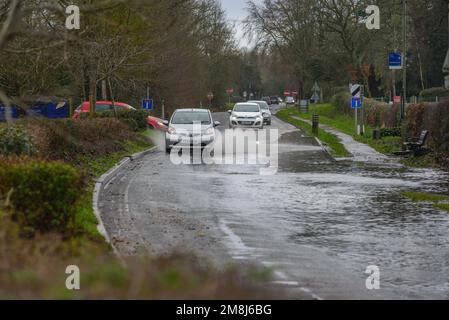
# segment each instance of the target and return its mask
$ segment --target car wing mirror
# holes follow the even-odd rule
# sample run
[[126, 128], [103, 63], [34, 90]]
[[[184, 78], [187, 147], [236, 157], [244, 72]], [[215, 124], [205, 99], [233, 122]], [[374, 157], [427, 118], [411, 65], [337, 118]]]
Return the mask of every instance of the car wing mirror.
[[221, 125], [222, 124], [218, 121], [215, 121], [214, 123], [214, 127], [217, 127]]
[[169, 126], [169, 121], [165, 120], [161, 122], [166, 126]]
[[231, 114], [232, 114], [232, 110], [228, 110], [228, 113]]

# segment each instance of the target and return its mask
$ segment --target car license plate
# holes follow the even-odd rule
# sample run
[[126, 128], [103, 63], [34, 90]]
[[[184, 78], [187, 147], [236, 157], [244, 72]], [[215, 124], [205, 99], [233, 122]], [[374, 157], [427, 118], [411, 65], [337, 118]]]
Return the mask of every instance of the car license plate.
[[244, 125], [250, 125], [253, 123], [250, 121], [242, 121], [241, 123]]

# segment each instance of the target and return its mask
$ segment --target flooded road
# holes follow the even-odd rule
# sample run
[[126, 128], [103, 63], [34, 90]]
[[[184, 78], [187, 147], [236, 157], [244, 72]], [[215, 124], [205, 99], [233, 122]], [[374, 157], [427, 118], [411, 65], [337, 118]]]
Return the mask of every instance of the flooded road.
[[[407, 169], [394, 162], [369, 163], [350, 161], [335, 161], [311, 138], [287, 124], [275, 119], [272, 125], [282, 133], [279, 143], [279, 171], [273, 176], [260, 176], [258, 166], [244, 165], [172, 165], [169, 156], [162, 152], [156, 153], [134, 165], [131, 172], [121, 177], [120, 182], [110, 186], [103, 198], [103, 216], [107, 229], [116, 239], [124, 236], [116, 217], [110, 216], [115, 204], [125, 200], [124, 218], [132, 222], [137, 241], [153, 253], [162, 254], [174, 249], [194, 251], [210, 256], [220, 256], [215, 260], [223, 262], [260, 263], [272, 269], [275, 275], [275, 284], [291, 288], [293, 293], [305, 293], [315, 299], [409, 299], [420, 298], [449, 299], [449, 215], [433, 208], [431, 204], [418, 204], [410, 202], [400, 194], [405, 191], [448, 193], [448, 174], [429, 170]], [[380, 270], [381, 289], [371, 291], [366, 288], [366, 267], [376, 265]], [[215, 118], [227, 128], [226, 114], [214, 114]]]

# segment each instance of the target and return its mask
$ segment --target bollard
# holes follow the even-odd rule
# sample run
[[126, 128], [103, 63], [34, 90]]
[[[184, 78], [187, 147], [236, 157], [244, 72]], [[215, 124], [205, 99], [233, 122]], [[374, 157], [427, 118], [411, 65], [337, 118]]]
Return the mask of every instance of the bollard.
[[312, 131], [315, 136], [318, 136], [319, 132], [319, 115], [313, 115], [312, 120]]
[[373, 140], [381, 140], [382, 137], [381, 130], [377, 128], [373, 130]]

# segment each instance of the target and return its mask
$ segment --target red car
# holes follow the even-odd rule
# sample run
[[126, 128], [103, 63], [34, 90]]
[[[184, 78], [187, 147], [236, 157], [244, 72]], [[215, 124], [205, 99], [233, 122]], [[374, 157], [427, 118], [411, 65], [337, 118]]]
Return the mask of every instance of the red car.
[[150, 116], [147, 118], [147, 122], [150, 127], [150, 129], [156, 130], [157, 131], [168, 132], [168, 127], [165, 123], [164, 125], [164, 120], [154, 117]]
[[[113, 111], [113, 106], [112, 108], [113, 103], [110, 101], [97, 101], [95, 110], [96, 112], [100, 112]], [[89, 113], [90, 111], [90, 103], [87, 101], [81, 104], [74, 112], [73, 119], [79, 119], [82, 113]], [[119, 102], [115, 102], [114, 104], [117, 110], [136, 110], [135, 108], [127, 104]]]

